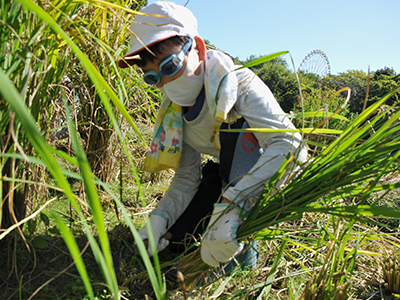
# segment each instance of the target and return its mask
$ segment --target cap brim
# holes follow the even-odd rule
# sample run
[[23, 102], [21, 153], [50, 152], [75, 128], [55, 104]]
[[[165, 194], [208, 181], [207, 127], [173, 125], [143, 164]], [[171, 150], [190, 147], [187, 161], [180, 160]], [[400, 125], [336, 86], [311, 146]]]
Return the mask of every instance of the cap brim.
[[134, 57], [140, 52], [144, 50], [148, 47], [150, 47], [155, 44], [172, 37], [178, 35], [175, 33], [158, 39], [157, 40], [147, 44], [146, 47], [140, 47], [142, 48], [138, 49], [137, 50], [137, 46], [132, 47], [128, 53], [128, 54], [118, 61], [118, 66], [121, 68], [127, 68], [136, 64], [137, 58]]

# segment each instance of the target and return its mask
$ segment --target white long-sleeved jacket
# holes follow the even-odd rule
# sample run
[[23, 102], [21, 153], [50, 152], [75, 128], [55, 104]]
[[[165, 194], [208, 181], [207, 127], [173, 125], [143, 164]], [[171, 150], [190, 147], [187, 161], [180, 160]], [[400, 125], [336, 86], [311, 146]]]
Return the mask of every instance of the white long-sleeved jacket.
[[[182, 151], [179, 168], [175, 169], [175, 175], [164, 197], [158, 204], [152, 213], [160, 215], [168, 220], [168, 227], [172, 226], [186, 208], [197, 191], [201, 176], [201, 154], [207, 154], [219, 159], [219, 152], [217, 144], [216, 128], [221, 124], [211, 112], [206, 100], [196, 120], [188, 121], [184, 118], [183, 127], [183, 140]], [[274, 175], [281, 165], [289, 151], [297, 151], [297, 160], [304, 163], [307, 158], [307, 149], [301, 141], [301, 137], [299, 133], [294, 134], [290, 132], [268, 133], [255, 132], [254, 134], [264, 152], [250, 171], [241, 178], [234, 187], [230, 187], [223, 193], [223, 197], [239, 204], [243, 204], [245, 209], [250, 209], [270, 178]], [[237, 100], [234, 109], [237, 115], [244, 117], [251, 128], [290, 129], [295, 128], [289, 119], [285, 116], [283, 111], [269, 89], [260, 78], [247, 68], [235, 72], [238, 80]]]

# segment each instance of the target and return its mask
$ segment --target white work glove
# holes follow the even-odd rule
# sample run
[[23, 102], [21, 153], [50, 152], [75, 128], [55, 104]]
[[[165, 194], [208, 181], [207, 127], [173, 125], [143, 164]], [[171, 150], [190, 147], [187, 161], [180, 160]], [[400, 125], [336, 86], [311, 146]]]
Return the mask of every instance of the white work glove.
[[241, 219], [239, 218], [240, 211], [236, 206], [228, 203], [218, 203], [214, 205], [214, 209], [209, 224], [202, 241], [201, 246], [201, 252], [202, 260], [209, 265], [214, 267], [218, 266], [221, 262], [227, 262], [240, 248], [239, 242], [235, 240], [237, 236], [237, 230], [240, 224]]
[[[167, 229], [167, 220], [163, 218], [160, 216], [151, 214], [149, 219], [145, 226], [139, 231], [139, 234], [143, 241], [148, 240], [149, 240], [148, 233], [149, 228], [151, 223], [151, 228], [153, 233], [154, 239], [155, 244], [157, 249], [157, 253], [163, 250], [169, 245], [169, 241], [161, 237], [166, 233]], [[148, 243], [147, 251], [149, 255], [149, 256], [153, 256], [153, 254], [151, 248], [150, 243]]]

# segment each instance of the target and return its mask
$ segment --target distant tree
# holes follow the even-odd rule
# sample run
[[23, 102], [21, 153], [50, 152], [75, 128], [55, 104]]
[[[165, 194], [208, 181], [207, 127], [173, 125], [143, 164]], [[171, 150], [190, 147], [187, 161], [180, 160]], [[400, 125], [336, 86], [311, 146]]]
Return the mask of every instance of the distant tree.
[[351, 90], [351, 97], [349, 103], [349, 109], [351, 113], [361, 113], [364, 105], [367, 88], [368, 76], [365, 72], [357, 70], [349, 70], [344, 72], [324, 78], [324, 82], [326, 86], [331, 88], [337, 91], [344, 87], [349, 87]]
[[[347, 86], [351, 89], [351, 96], [349, 106], [350, 113], [361, 113], [364, 107], [368, 84], [368, 76], [365, 72], [356, 70], [348, 70], [348, 71], [340, 73], [336, 76], [330, 76], [325, 79], [326, 85], [336, 90], [340, 89]], [[370, 75], [369, 90], [366, 106], [367, 107], [372, 104], [398, 85], [400, 81], [400, 77], [396, 75], [395, 71], [391, 68], [386, 67], [373, 72], [371, 77]], [[391, 105], [399, 103], [399, 95], [397, 94], [391, 97], [385, 104]]]
[[[293, 109], [294, 105], [297, 100], [299, 93], [298, 85], [295, 74], [290, 71], [285, 60], [281, 58], [277, 58], [269, 62], [253, 67], [252, 69], [265, 83], [270, 89], [284, 111], [288, 113]], [[258, 57], [252, 56], [245, 62], [252, 61]]]
[[396, 74], [395, 70], [392, 68], [384, 67], [386, 68], [376, 70], [374, 73], [374, 77], [379, 77], [381, 75], [391, 76], [395, 76]]
[[[370, 83], [370, 90], [368, 100], [368, 104], [372, 104], [400, 84], [400, 76], [396, 76], [395, 70], [384, 67], [386, 68], [375, 71]], [[386, 103], [388, 105], [398, 105], [400, 102], [399, 92], [390, 98]]]

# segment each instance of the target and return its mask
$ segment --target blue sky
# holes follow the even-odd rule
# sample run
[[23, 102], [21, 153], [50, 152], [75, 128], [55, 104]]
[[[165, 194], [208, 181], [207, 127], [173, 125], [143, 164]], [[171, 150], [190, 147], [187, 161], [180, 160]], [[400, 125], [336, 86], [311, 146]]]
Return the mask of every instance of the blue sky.
[[[297, 69], [307, 53], [317, 49], [321, 50], [327, 55], [331, 68], [331, 73], [335, 75], [348, 70], [361, 70], [367, 73], [369, 65], [371, 72], [388, 66], [400, 74], [400, 0], [318, 0], [285, 0], [252, 0], [248, 1], [230, 0], [190, 0], [187, 6], [198, 19], [198, 29], [201, 36], [219, 48], [242, 60], [252, 56], [265, 55], [285, 50], [290, 51]], [[188, 0], [170, 0], [178, 4], [185, 5]], [[156, 1], [148, 0], [149, 4]]]

